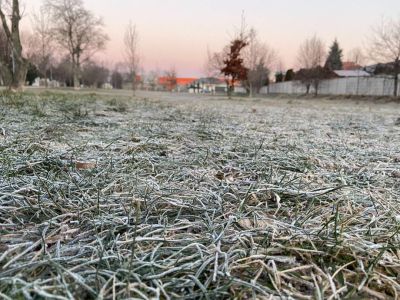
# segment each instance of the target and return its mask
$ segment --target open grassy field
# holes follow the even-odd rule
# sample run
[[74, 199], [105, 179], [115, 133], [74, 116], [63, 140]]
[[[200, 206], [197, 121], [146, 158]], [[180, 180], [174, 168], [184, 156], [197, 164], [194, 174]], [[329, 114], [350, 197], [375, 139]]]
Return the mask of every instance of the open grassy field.
[[0, 298], [11, 299], [342, 299], [400, 299], [400, 121], [400, 103], [315, 99], [228, 99], [172, 94], [138, 94], [133, 98], [127, 93], [36, 93], [21, 95], [1, 95], [0, 100]]

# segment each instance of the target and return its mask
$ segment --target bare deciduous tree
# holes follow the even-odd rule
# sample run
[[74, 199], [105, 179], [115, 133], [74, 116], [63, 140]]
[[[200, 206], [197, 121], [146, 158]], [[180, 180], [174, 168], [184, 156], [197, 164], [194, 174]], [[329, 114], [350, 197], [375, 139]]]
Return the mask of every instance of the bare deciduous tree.
[[298, 57], [298, 61], [301, 67], [307, 69], [311, 69], [322, 65], [325, 59], [326, 53], [324, 44], [321, 39], [319, 39], [316, 35], [311, 38], [304, 41], [304, 42], [300, 47]]
[[0, 16], [7, 46], [3, 47], [10, 49], [10, 58], [4, 57], [0, 57], [0, 69], [4, 83], [8, 85], [10, 90], [15, 90], [17, 91], [22, 89], [25, 83], [28, 65], [28, 60], [24, 57], [20, 34], [20, 22], [21, 20], [20, 5], [18, 0], [6, 1], [0, 1]]
[[369, 54], [372, 59], [378, 62], [385, 63], [390, 63], [390, 67], [387, 69], [390, 69], [394, 80], [394, 89], [393, 94], [396, 98], [398, 95], [398, 91], [400, 68], [400, 18], [396, 20], [392, 19], [383, 19], [381, 23], [372, 28], [372, 31], [370, 37], [369, 49]]
[[309, 93], [311, 85], [314, 87], [315, 94], [317, 95], [319, 86], [321, 80], [327, 78], [329, 74], [325, 69], [321, 67], [326, 57], [326, 53], [324, 43], [315, 34], [313, 37], [308, 39], [300, 46], [298, 56], [298, 62], [301, 68], [297, 75], [297, 79], [298, 79], [305, 85], [307, 90], [307, 94]]
[[295, 79], [300, 80], [300, 82], [306, 86], [306, 93], [309, 94], [311, 85], [314, 89], [314, 93], [316, 97], [317, 96], [319, 91], [319, 87], [322, 80], [332, 78], [334, 75], [333, 71], [332, 71], [327, 68], [319, 66], [309, 69], [300, 69], [295, 75]]
[[32, 22], [32, 26], [35, 36], [34, 50], [35, 52], [33, 57], [32, 62], [36, 64], [41, 74], [43, 74], [45, 81], [45, 87], [48, 88], [48, 71], [49, 69], [53, 51], [54, 51], [54, 47], [51, 28], [49, 11], [43, 5], [38, 12], [33, 14]]
[[149, 89], [153, 91], [155, 91], [157, 88], [159, 75], [159, 71], [158, 70], [154, 70], [149, 72], [148, 73], [146, 77], [146, 84]]
[[243, 14], [242, 13], [241, 27], [235, 34], [230, 43], [223, 48], [221, 52], [210, 53], [210, 51], [206, 54], [208, 54], [206, 66], [206, 71], [210, 77], [211, 76], [224, 75], [227, 87], [227, 94], [230, 99], [235, 89], [235, 85], [239, 82], [243, 83], [247, 80], [248, 70], [244, 64], [244, 50], [248, 45], [248, 33], [246, 22]]
[[129, 73], [131, 77], [132, 87], [133, 93], [136, 89], [137, 79], [137, 75], [139, 68], [140, 59], [138, 51], [138, 32], [136, 26], [131, 21], [126, 28], [124, 37], [125, 55], [125, 60], [128, 67]]
[[165, 88], [169, 91], [171, 92], [176, 88], [177, 84], [177, 78], [176, 71], [174, 67], [171, 67], [171, 69], [166, 71], [165, 74]]
[[257, 32], [253, 29], [250, 29], [248, 36], [248, 46], [244, 50], [244, 64], [247, 69], [247, 80], [244, 81], [244, 85], [248, 92], [250, 97], [252, 97], [254, 93], [258, 93], [262, 87], [268, 83], [269, 75], [273, 64], [276, 60], [276, 55], [275, 51], [264, 43], [260, 42], [257, 36]]
[[111, 85], [112, 85], [114, 89], [122, 89], [123, 87], [123, 78], [122, 74], [117, 70], [119, 69], [116, 69], [112, 72], [111, 77]]
[[[356, 70], [358, 74], [360, 74], [362, 66], [365, 66], [366, 60], [367, 59], [363, 52], [361, 48], [357, 47], [349, 51], [347, 59], [348, 59], [348, 61], [353, 63]], [[356, 95], [360, 94], [359, 93], [360, 87], [360, 76], [357, 76]]]
[[103, 49], [108, 38], [103, 31], [104, 24], [101, 18], [94, 16], [93, 13], [85, 8], [82, 0], [47, 0], [46, 5], [50, 11], [53, 25], [52, 31], [56, 40], [60, 47], [67, 51], [71, 58], [74, 81], [74, 87], [79, 88], [80, 84], [81, 68], [81, 64], [88, 60], [98, 51]]
[[349, 51], [348, 55], [347, 56], [348, 61], [352, 62], [357, 65], [362, 66], [364, 65], [366, 61], [366, 57], [364, 53], [361, 48], [357, 47]]
[[226, 57], [228, 50], [229, 52], [229, 47], [225, 47], [221, 52], [211, 52], [208, 48], [207, 53], [207, 60], [205, 64], [205, 71], [208, 77], [217, 77], [221, 75], [221, 70], [223, 67], [223, 60], [225, 55]]

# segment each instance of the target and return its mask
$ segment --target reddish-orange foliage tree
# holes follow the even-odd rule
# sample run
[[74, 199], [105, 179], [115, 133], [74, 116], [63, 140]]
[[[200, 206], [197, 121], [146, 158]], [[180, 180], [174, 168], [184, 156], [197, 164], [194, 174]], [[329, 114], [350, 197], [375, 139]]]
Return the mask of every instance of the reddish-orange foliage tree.
[[228, 89], [228, 95], [230, 98], [234, 90], [235, 84], [238, 81], [243, 81], [247, 79], [248, 69], [244, 65], [244, 61], [242, 57], [242, 50], [249, 44], [244, 40], [246, 39], [238, 38], [231, 42], [230, 46], [229, 51], [226, 55], [226, 57], [223, 61], [223, 66], [221, 72], [225, 77]]

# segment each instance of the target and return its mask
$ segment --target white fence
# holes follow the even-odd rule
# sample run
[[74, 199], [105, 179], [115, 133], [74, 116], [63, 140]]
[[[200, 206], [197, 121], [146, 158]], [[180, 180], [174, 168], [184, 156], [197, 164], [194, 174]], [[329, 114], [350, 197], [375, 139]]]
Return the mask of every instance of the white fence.
[[[393, 95], [394, 89], [394, 82], [393, 78], [373, 77], [360, 77], [358, 78], [341, 78], [321, 81], [318, 94], [325, 95], [354, 95], [377, 96], [389, 96]], [[288, 81], [290, 82], [274, 83], [267, 87], [262, 88], [261, 94], [306, 94], [306, 87], [298, 81]], [[314, 90], [311, 86], [310, 93], [314, 93]], [[399, 88], [398, 86], [399, 92], [400, 95], [400, 85]]]

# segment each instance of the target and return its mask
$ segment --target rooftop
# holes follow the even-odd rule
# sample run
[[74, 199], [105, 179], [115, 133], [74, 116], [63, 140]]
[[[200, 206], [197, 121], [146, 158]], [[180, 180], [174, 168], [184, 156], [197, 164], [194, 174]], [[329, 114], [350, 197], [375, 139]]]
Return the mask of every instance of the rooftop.
[[370, 74], [367, 72], [363, 70], [337, 70], [333, 72], [340, 77], [370, 77]]

